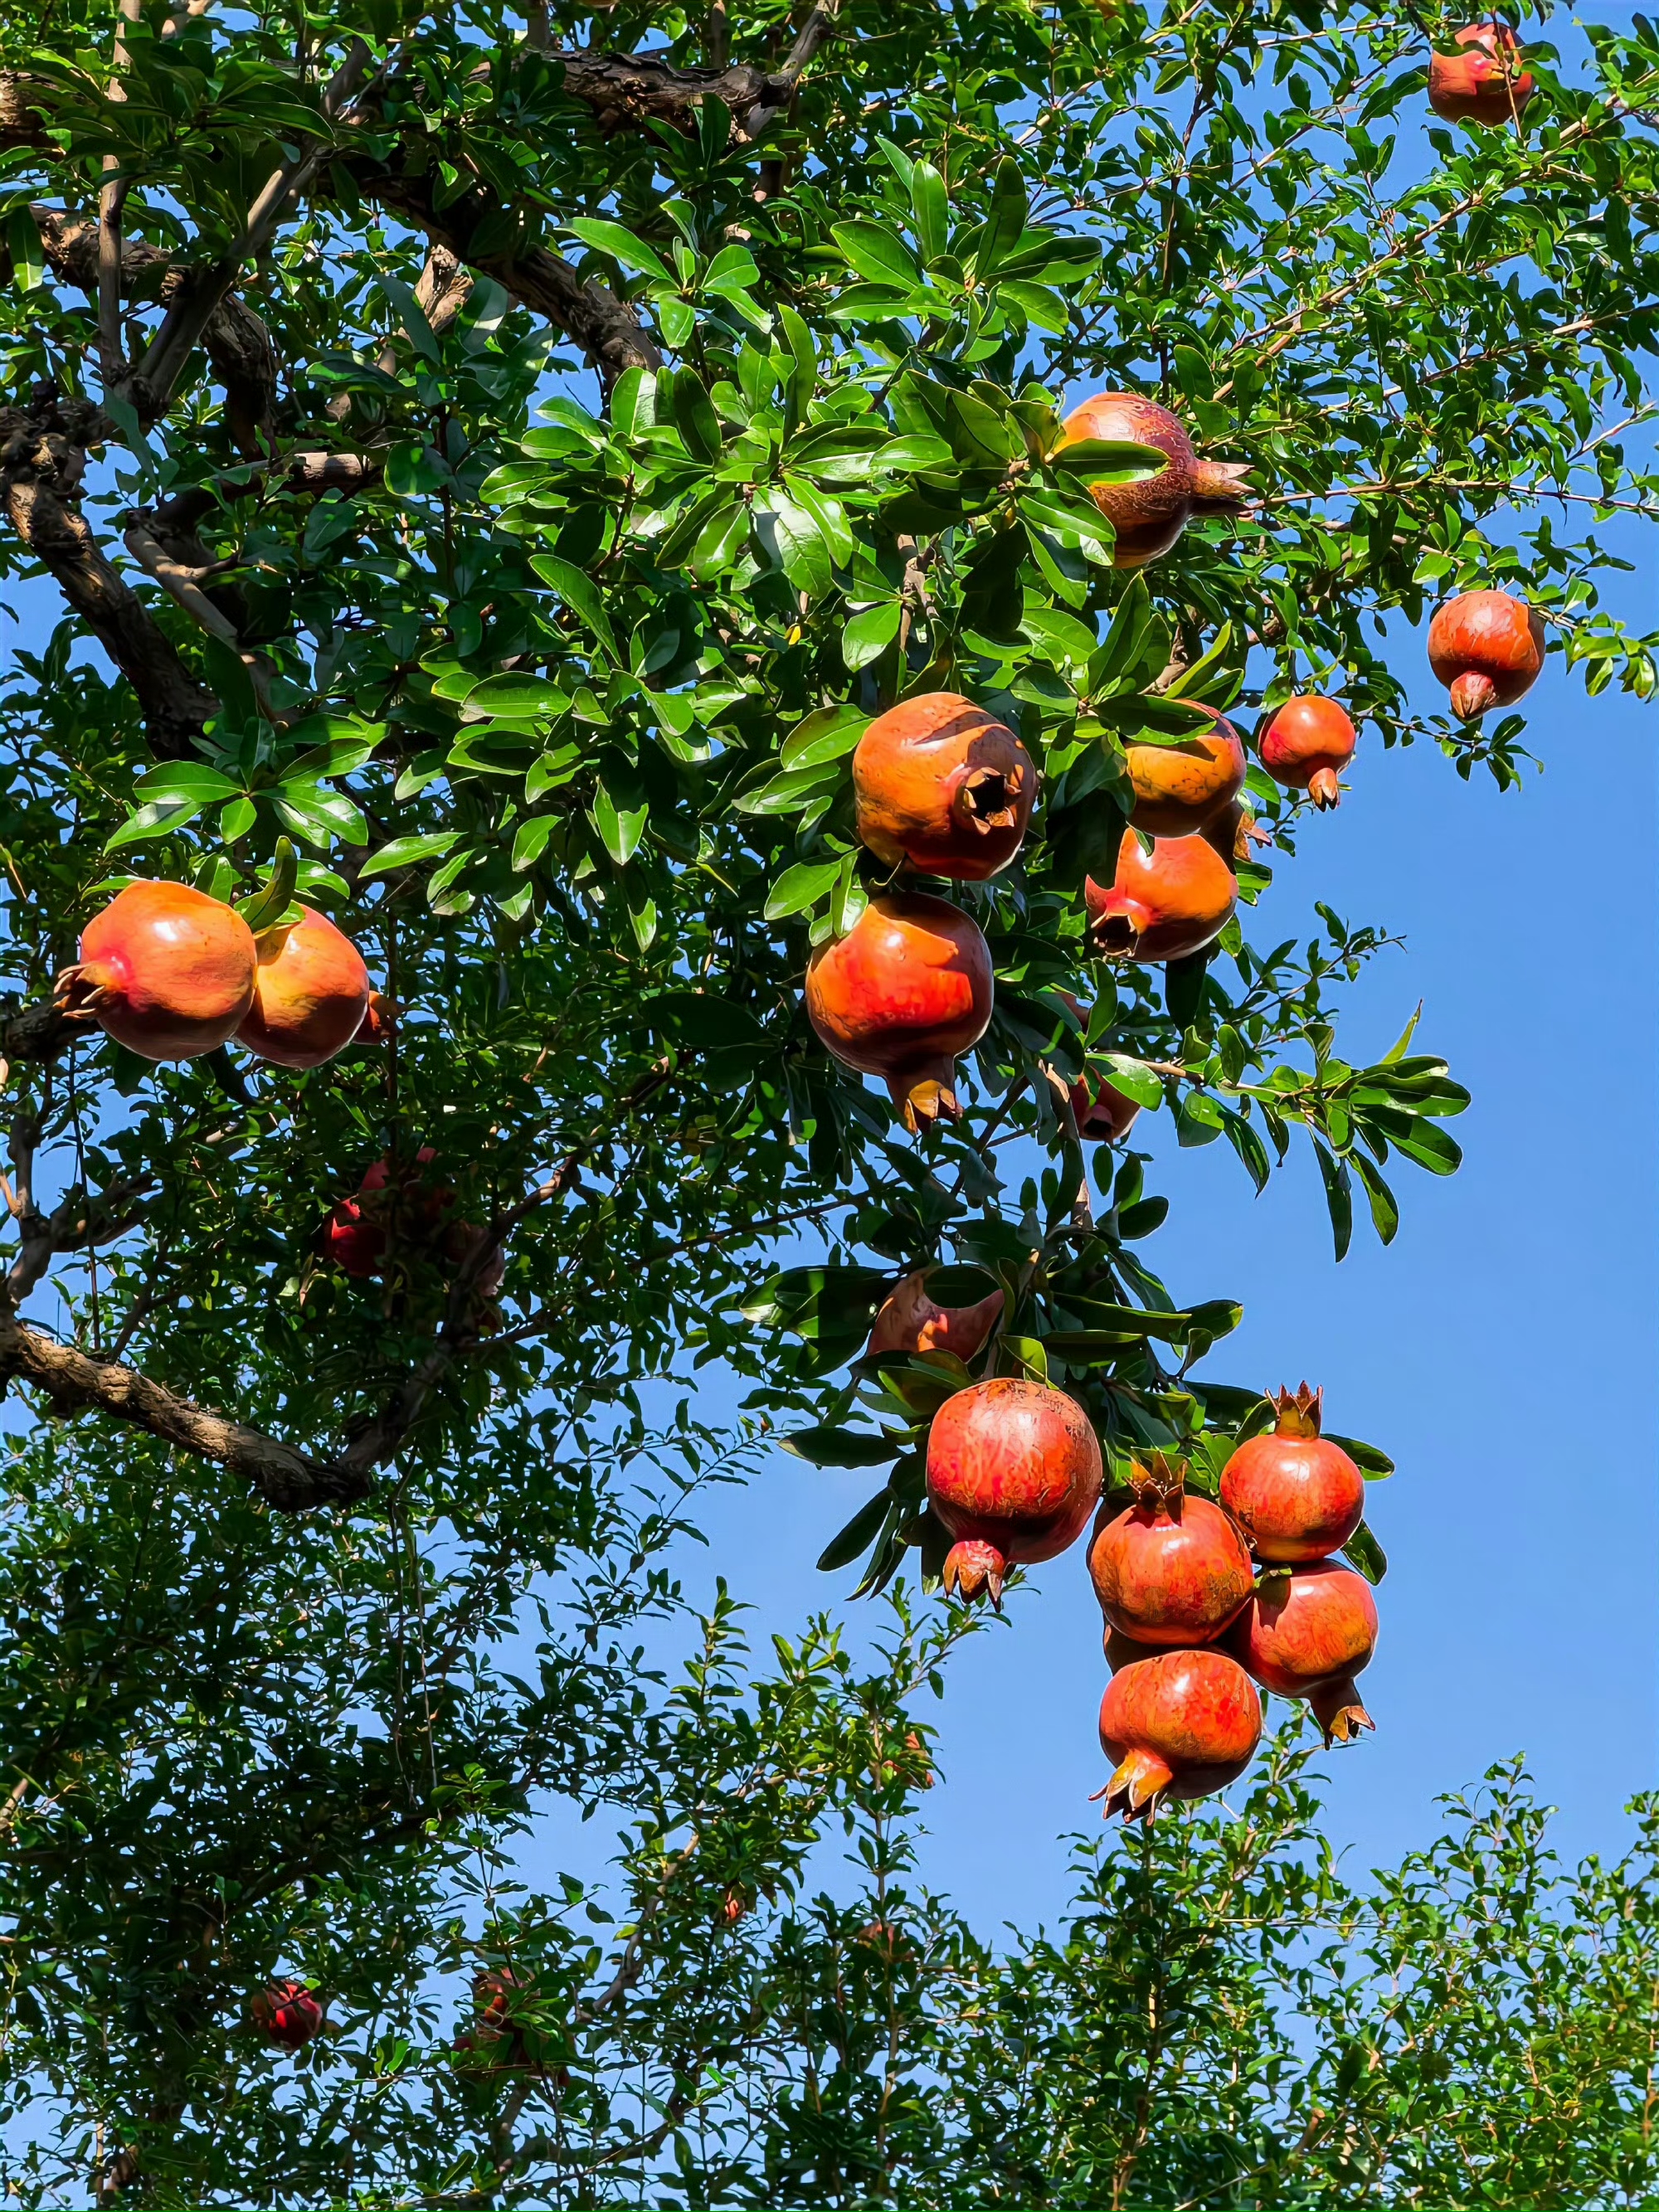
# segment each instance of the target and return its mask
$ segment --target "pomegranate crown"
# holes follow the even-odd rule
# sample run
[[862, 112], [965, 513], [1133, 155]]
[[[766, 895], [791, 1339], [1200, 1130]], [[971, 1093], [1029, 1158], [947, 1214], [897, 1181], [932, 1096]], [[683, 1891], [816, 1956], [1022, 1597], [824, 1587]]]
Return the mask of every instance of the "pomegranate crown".
[[1317, 1437], [1321, 1432], [1322, 1413], [1322, 1389], [1312, 1389], [1304, 1381], [1294, 1393], [1284, 1386], [1279, 1392], [1265, 1394], [1277, 1417], [1277, 1434], [1301, 1437]]
[[1137, 1508], [1154, 1512], [1166, 1512], [1178, 1520], [1184, 1495], [1188, 1462], [1184, 1458], [1160, 1450], [1151, 1450], [1131, 1462], [1129, 1486]]

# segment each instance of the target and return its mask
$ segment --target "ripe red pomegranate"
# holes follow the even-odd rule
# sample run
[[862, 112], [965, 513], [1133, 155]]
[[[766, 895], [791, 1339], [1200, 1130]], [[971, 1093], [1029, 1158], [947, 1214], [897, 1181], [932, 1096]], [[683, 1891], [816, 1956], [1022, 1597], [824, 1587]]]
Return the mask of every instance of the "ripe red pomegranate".
[[881, 714], [867, 727], [853, 756], [858, 836], [881, 860], [957, 880], [981, 882], [996, 874], [1013, 860], [1024, 839], [1038, 785], [1037, 771], [1020, 738], [982, 708], [955, 693], [938, 692], [908, 700]]
[[1261, 764], [1276, 781], [1289, 788], [1307, 791], [1320, 810], [1334, 808], [1340, 803], [1340, 775], [1351, 759], [1357, 746], [1357, 732], [1348, 715], [1337, 702], [1311, 694], [1290, 699], [1282, 704], [1256, 733]]
[[1534, 78], [1522, 67], [1521, 49], [1513, 29], [1492, 21], [1467, 26], [1455, 33], [1456, 54], [1433, 53], [1429, 68], [1428, 96], [1431, 109], [1443, 118], [1496, 126], [1520, 118], [1535, 90]]
[[1364, 1514], [1364, 1481], [1358, 1467], [1341, 1448], [1320, 1435], [1323, 1391], [1310, 1390], [1304, 1382], [1295, 1395], [1286, 1389], [1269, 1397], [1278, 1416], [1275, 1431], [1248, 1439], [1231, 1456], [1220, 1479], [1220, 1502], [1239, 1523], [1261, 1559], [1274, 1564], [1324, 1559], [1349, 1542]]
[[1065, 419], [1062, 446], [1086, 440], [1129, 441], [1159, 449], [1168, 456], [1167, 466], [1139, 483], [1093, 485], [1091, 496], [1114, 528], [1113, 563], [1119, 568], [1137, 568], [1170, 551], [1193, 514], [1235, 510], [1246, 497], [1248, 471], [1243, 465], [1198, 459], [1186, 431], [1177, 418], [1157, 403], [1133, 394], [1110, 392], [1089, 398]]
[[943, 1308], [927, 1294], [926, 1269], [903, 1277], [877, 1313], [866, 1356], [945, 1350], [968, 1362], [981, 1350], [1004, 1312], [1005, 1299], [1000, 1289], [969, 1307]]
[[848, 935], [817, 948], [809, 965], [805, 986], [806, 1012], [817, 1034], [834, 1056], [852, 1068], [883, 1078], [908, 1128], [939, 1117], [957, 1118], [960, 1110], [954, 1088], [954, 1060], [981, 1037], [991, 1018], [994, 979], [988, 946], [972, 918], [941, 900], [923, 895], [890, 895], [872, 901]]
[[1203, 1644], [1218, 1638], [1250, 1597], [1253, 1566], [1245, 1541], [1227, 1514], [1210, 1500], [1184, 1492], [1185, 1465], [1153, 1455], [1146, 1465], [1135, 1465], [1131, 1483], [1132, 1504], [1113, 1515], [1110, 1502], [1103, 1509], [1087, 1556], [1091, 1579], [1107, 1622], [1137, 1641], [1161, 1648]]
[[1243, 1668], [1223, 1651], [1204, 1649], [1167, 1652], [1120, 1668], [1103, 1696], [1099, 1723], [1102, 1747], [1115, 1768], [1104, 1795], [1106, 1818], [1121, 1811], [1126, 1818], [1151, 1820], [1165, 1797], [1182, 1802], [1214, 1794], [1242, 1774], [1255, 1752], [1261, 1733], [1261, 1700]]
[[432, 1240], [456, 1198], [453, 1188], [434, 1184], [421, 1174], [436, 1158], [433, 1147], [422, 1146], [412, 1163], [404, 1163], [393, 1181], [392, 1162], [384, 1158], [368, 1169], [355, 1199], [340, 1201], [331, 1212], [323, 1234], [325, 1255], [349, 1275], [364, 1279], [380, 1273], [392, 1241], [417, 1247]]
[[1103, 1076], [1089, 1073], [1070, 1089], [1070, 1101], [1080, 1138], [1103, 1142], [1121, 1142], [1127, 1134], [1141, 1110], [1138, 1103], [1121, 1092]]
[[302, 1983], [279, 1979], [255, 1995], [250, 2002], [249, 2014], [253, 2024], [271, 2045], [295, 2052], [315, 2037], [323, 2024], [323, 2004]]
[[1169, 746], [1133, 742], [1126, 747], [1127, 765], [1135, 799], [1130, 819], [1134, 827], [1160, 838], [1181, 838], [1199, 831], [1233, 803], [1244, 786], [1248, 764], [1242, 744], [1231, 722], [1208, 708], [1212, 726]]
[[1083, 1408], [1060, 1391], [1023, 1379], [997, 1376], [956, 1393], [933, 1415], [927, 1455], [927, 1491], [933, 1512], [956, 1541], [943, 1567], [945, 1589], [971, 1598], [983, 1587], [998, 1604], [1009, 1565], [1046, 1561], [1066, 1549], [1082, 1531], [1099, 1498], [1103, 1468], [1096, 1434]]
[[1182, 957], [1212, 943], [1231, 919], [1237, 902], [1237, 884], [1231, 869], [1205, 836], [1155, 839], [1152, 854], [1145, 853], [1134, 831], [1126, 830], [1120, 846], [1115, 874], [1109, 890], [1088, 878], [1084, 892], [1095, 944], [1103, 954], [1153, 964]]
[[1543, 667], [1544, 631], [1540, 617], [1522, 601], [1499, 590], [1481, 590], [1456, 596], [1436, 611], [1428, 634], [1428, 654], [1434, 676], [1449, 689], [1451, 710], [1461, 719], [1471, 722], [1496, 707], [1514, 704], [1529, 690]]
[[396, 1034], [399, 1009], [392, 1000], [378, 990], [370, 989], [362, 1024], [356, 1041], [360, 1043], [379, 1043]]
[[1362, 1577], [1331, 1560], [1318, 1560], [1266, 1578], [1226, 1637], [1226, 1644], [1258, 1682], [1279, 1694], [1308, 1699], [1329, 1744], [1333, 1740], [1348, 1742], [1375, 1725], [1360, 1702], [1353, 1677], [1369, 1663], [1374, 1651], [1379, 1621], [1371, 1590]]
[[257, 940], [258, 963], [254, 1003], [235, 1033], [237, 1041], [263, 1059], [297, 1069], [323, 1065], [353, 1041], [364, 1022], [371, 995], [368, 969], [356, 946], [331, 921], [312, 909], [301, 908], [300, 920], [290, 927], [264, 931]]
[[58, 977], [57, 995], [67, 1012], [92, 1018], [116, 1042], [151, 1061], [189, 1059], [212, 1052], [233, 1036], [254, 1000], [257, 965], [255, 941], [242, 918], [226, 904], [185, 884], [153, 881], [129, 884], [88, 926], [80, 940], [80, 961]]

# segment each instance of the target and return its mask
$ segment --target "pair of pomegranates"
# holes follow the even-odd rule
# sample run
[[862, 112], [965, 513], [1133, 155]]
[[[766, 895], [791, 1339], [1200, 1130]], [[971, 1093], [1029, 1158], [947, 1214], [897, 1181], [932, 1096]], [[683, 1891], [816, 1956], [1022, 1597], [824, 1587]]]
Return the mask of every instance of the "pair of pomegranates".
[[151, 1061], [190, 1059], [211, 1052], [234, 1038], [261, 1059], [298, 1069], [320, 1066], [350, 1043], [366, 1022], [372, 996], [368, 970], [355, 945], [326, 917], [304, 908], [296, 921], [267, 929], [256, 937], [236, 909], [189, 886], [158, 880], [130, 884], [89, 923], [80, 941], [80, 961], [58, 977], [58, 994], [66, 1010], [95, 1020], [116, 1042]]
[[[341, 1200], [331, 1212], [322, 1235], [325, 1255], [344, 1273], [360, 1280], [380, 1276], [396, 1255], [423, 1251], [459, 1267], [473, 1256], [488, 1231], [473, 1223], [447, 1218], [457, 1202], [454, 1188], [434, 1181], [428, 1172], [437, 1157], [432, 1146], [422, 1146], [412, 1162], [381, 1158], [366, 1171], [355, 1198]], [[477, 1297], [487, 1303], [500, 1290], [506, 1273], [506, 1254], [499, 1245], [483, 1264], [472, 1286]]]

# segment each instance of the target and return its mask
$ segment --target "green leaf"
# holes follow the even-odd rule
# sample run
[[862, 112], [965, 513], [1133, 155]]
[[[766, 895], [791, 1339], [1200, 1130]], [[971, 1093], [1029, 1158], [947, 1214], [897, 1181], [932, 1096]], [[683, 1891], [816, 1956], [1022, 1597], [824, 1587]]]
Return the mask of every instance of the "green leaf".
[[620, 867], [629, 863], [640, 844], [648, 816], [648, 808], [643, 805], [633, 809], [618, 805], [601, 781], [596, 785], [591, 817], [611, 860]]
[[672, 286], [676, 280], [656, 251], [621, 224], [601, 219], [583, 217], [572, 220], [566, 228], [586, 244], [617, 261], [622, 266]]
[[592, 579], [571, 563], [552, 555], [539, 555], [532, 559], [532, 568], [583, 622], [591, 633], [599, 640], [616, 660], [621, 659], [601, 596]]
[[720, 459], [724, 447], [719, 418], [701, 378], [690, 368], [663, 372], [659, 379], [659, 399], [665, 391], [668, 417], [693, 457], [710, 465]]
[[829, 893], [842, 872], [842, 862], [836, 860], [823, 864], [799, 864], [788, 868], [773, 886], [766, 899], [763, 909], [764, 919], [781, 920], [815, 905]]
[[1030, 207], [1019, 164], [1012, 155], [1004, 155], [996, 167], [990, 210], [975, 249], [975, 267], [981, 282], [991, 277], [1005, 258], [1015, 250], [1026, 228]]
[[1169, 457], [1159, 449], [1132, 441], [1087, 438], [1070, 441], [1048, 457], [1049, 469], [1085, 483], [1119, 484], [1144, 481], [1169, 466]]
[[878, 447], [872, 456], [873, 468], [897, 473], [914, 473], [925, 471], [936, 471], [951, 467], [955, 459], [951, 447], [944, 438], [926, 434], [912, 434], [894, 439]]
[[1335, 1256], [1340, 1263], [1350, 1247], [1352, 1224], [1351, 1184], [1347, 1164], [1336, 1159], [1316, 1139], [1314, 1146], [1322, 1176], [1333, 1231]]
[[1385, 1552], [1363, 1520], [1353, 1536], [1343, 1548], [1342, 1555], [1364, 1579], [1374, 1586], [1380, 1583], [1386, 1575], [1388, 1563]]
[[15, 207], [8, 215], [6, 228], [7, 246], [12, 264], [14, 287], [25, 295], [40, 288], [44, 283], [46, 266], [39, 226], [27, 207]]
[[868, 281], [908, 290], [921, 284], [921, 270], [908, 246], [895, 230], [872, 220], [862, 218], [831, 226], [831, 234], [848, 264]]
[[455, 845], [461, 833], [455, 830], [404, 836], [386, 844], [363, 863], [358, 872], [360, 877], [366, 878], [416, 865], [424, 860], [446, 854]]
[[884, 1488], [856, 1513], [817, 1558], [817, 1565], [820, 1571], [833, 1571], [851, 1563], [879, 1533], [890, 1515], [894, 1501]]
[[1346, 1452], [1356, 1463], [1368, 1480], [1384, 1480], [1395, 1472], [1395, 1464], [1391, 1457], [1376, 1446], [1328, 1431], [1323, 1431], [1329, 1441]]
[[786, 770], [803, 769], [837, 759], [854, 750], [871, 719], [862, 708], [848, 703], [820, 708], [801, 720], [786, 737], [780, 753], [780, 766]]
[[931, 262], [945, 251], [949, 228], [949, 204], [945, 180], [939, 171], [926, 161], [914, 162], [908, 181], [917, 237], [924, 262]]
[[1391, 1190], [1377, 1169], [1363, 1153], [1357, 1151], [1351, 1156], [1352, 1166], [1356, 1169], [1365, 1188], [1372, 1218], [1381, 1242], [1386, 1245], [1392, 1242], [1400, 1224], [1399, 1206]]
[[548, 678], [527, 672], [508, 672], [485, 678], [470, 688], [464, 704], [468, 718], [491, 717], [518, 720], [554, 716], [567, 710], [570, 702], [567, 693]]
[[264, 888], [238, 908], [243, 921], [256, 937], [276, 922], [288, 908], [293, 897], [297, 877], [297, 856], [293, 844], [286, 838], [277, 839], [270, 875]]
[[274, 810], [287, 829], [324, 852], [337, 839], [354, 845], [367, 845], [369, 830], [361, 809], [349, 796], [317, 784], [285, 783], [273, 797]]
[[864, 1432], [837, 1426], [817, 1426], [792, 1432], [777, 1439], [783, 1448], [816, 1467], [871, 1467], [890, 1463], [904, 1439], [899, 1436]]
[[1091, 1064], [1103, 1064], [1109, 1072], [1114, 1086], [1143, 1109], [1157, 1109], [1164, 1102], [1164, 1080], [1141, 1060], [1120, 1053], [1091, 1054]]
[[903, 612], [902, 601], [893, 600], [864, 610], [851, 619], [842, 630], [842, 657], [849, 671], [856, 671], [878, 659], [898, 635]]

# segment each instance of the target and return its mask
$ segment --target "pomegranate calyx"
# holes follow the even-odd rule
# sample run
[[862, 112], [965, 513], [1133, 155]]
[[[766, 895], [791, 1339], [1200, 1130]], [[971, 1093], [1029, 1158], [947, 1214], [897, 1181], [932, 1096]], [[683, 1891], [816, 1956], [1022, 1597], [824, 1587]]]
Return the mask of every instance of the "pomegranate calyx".
[[946, 1063], [944, 1073], [896, 1074], [888, 1082], [890, 1095], [899, 1108], [905, 1128], [912, 1133], [941, 1119], [951, 1121], [960, 1120], [962, 1110], [953, 1083], [953, 1063]]
[[981, 836], [1014, 826], [1018, 820], [1018, 800], [1024, 780], [1018, 767], [1007, 771], [991, 768], [974, 768], [963, 778], [951, 804], [951, 813], [961, 826]]
[[1198, 514], [1231, 509], [1244, 504], [1249, 495], [1249, 466], [1246, 464], [1224, 463], [1200, 459], [1194, 464], [1192, 478], [1193, 511]]
[[963, 1540], [956, 1543], [946, 1555], [941, 1576], [946, 1595], [956, 1595], [966, 1602], [975, 1599], [982, 1589], [988, 1593], [994, 1608], [1000, 1611], [1008, 1563], [1001, 1552], [993, 1544], [983, 1540]]
[[1337, 771], [1329, 768], [1321, 768], [1314, 772], [1308, 785], [1309, 794], [1316, 808], [1322, 811], [1334, 809], [1340, 804], [1340, 787]]
[[1180, 1518], [1189, 1463], [1187, 1460], [1158, 1450], [1148, 1451], [1142, 1459], [1132, 1461], [1128, 1483], [1136, 1507], [1155, 1514], [1162, 1511], [1178, 1522]]
[[1278, 1392], [1264, 1394], [1277, 1415], [1277, 1433], [1282, 1436], [1316, 1438], [1321, 1434], [1322, 1413], [1322, 1389], [1310, 1389], [1304, 1380], [1294, 1393], [1285, 1385]]
[[1139, 1747], [1130, 1750], [1113, 1774], [1103, 1793], [1103, 1817], [1109, 1820], [1121, 1812], [1127, 1821], [1139, 1819], [1150, 1825], [1156, 1814], [1163, 1797], [1175, 1778], [1172, 1768], [1151, 1749]]
[[1464, 721], [1476, 721], [1500, 703], [1500, 695], [1491, 676], [1480, 672], [1468, 672], [1457, 678], [1450, 686], [1449, 702], [1453, 714]]
[[1328, 1749], [1334, 1742], [1355, 1742], [1362, 1730], [1374, 1732], [1376, 1725], [1363, 1705], [1352, 1675], [1334, 1677], [1314, 1687], [1308, 1697], [1310, 1708], [1322, 1731]]

